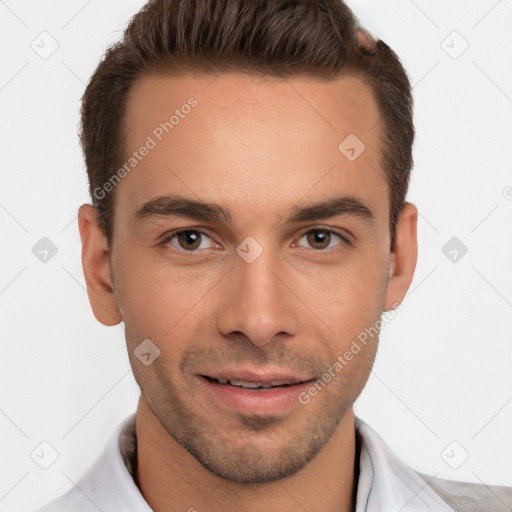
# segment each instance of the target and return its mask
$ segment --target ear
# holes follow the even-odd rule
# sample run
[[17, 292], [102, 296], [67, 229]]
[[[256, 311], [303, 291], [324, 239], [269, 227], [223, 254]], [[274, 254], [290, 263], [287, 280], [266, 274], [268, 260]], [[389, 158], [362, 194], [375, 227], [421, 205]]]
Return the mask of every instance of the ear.
[[417, 261], [418, 250], [417, 237], [417, 230], [418, 208], [412, 203], [406, 202], [397, 221], [395, 244], [390, 255], [390, 276], [388, 280], [384, 311], [388, 311], [394, 309], [398, 304], [402, 302], [409, 287], [412, 281]]
[[106, 238], [98, 224], [98, 210], [93, 205], [84, 204], [79, 208], [78, 217], [78, 222], [82, 246], [82, 265], [90, 304], [95, 318], [101, 323], [107, 326], [117, 325], [123, 320], [114, 297], [109, 258], [110, 252]]

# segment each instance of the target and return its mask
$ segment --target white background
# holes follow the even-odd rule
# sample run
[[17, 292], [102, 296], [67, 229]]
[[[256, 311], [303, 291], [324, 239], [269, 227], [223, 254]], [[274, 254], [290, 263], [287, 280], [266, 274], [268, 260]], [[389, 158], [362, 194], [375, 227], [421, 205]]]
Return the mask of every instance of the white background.
[[[378, 431], [399, 457], [418, 470], [446, 478], [490, 484], [512, 485], [512, 199], [512, 69], [510, 65], [512, 0], [413, 1], [352, 0], [348, 2], [364, 27], [391, 46], [401, 58], [414, 84], [416, 139], [414, 150], [415, 163], [408, 199], [419, 207], [419, 259], [414, 280], [399, 316], [384, 328], [374, 372], [356, 405], [356, 413]], [[1, 447], [0, 510], [18, 512], [34, 509], [71, 487], [99, 455], [116, 424], [135, 410], [138, 393], [127, 357], [122, 327], [105, 328], [93, 318], [84, 287], [76, 216], [79, 205], [88, 201], [86, 176], [76, 133], [81, 94], [107, 45], [118, 39], [130, 16], [143, 5], [143, 1], [53, 1], [37, 2], [7, 0], [0, 2], [0, 39], [1, 43], [0, 90], [2, 158], [0, 200], [2, 235], [0, 290], [2, 329], [0, 436]], [[59, 459], [45, 471], [31, 459], [31, 452], [44, 440], [58, 451]], [[46, 30], [60, 45], [51, 56], [43, 60], [30, 46]], [[36, 259], [31, 248], [44, 236], [56, 245], [58, 253], [46, 264]], [[468, 247], [468, 253], [454, 264], [441, 250], [454, 235]], [[441, 455], [454, 440], [448, 451], [452, 460], [470, 456], [458, 469], [452, 469]]]

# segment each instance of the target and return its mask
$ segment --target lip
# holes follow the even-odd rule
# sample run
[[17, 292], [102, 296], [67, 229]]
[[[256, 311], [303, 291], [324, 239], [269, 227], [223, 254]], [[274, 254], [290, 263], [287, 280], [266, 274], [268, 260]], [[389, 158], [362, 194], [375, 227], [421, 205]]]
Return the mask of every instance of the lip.
[[[299, 398], [300, 393], [305, 391], [312, 383], [314, 379], [285, 387], [277, 387], [259, 391], [213, 382], [200, 375], [195, 376], [207, 396], [208, 402], [212, 401], [218, 403], [227, 408], [238, 412], [256, 414], [276, 414], [285, 412], [300, 403]], [[277, 374], [272, 374], [272, 380], [280, 380], [275, 378]], [[240, 380], [249, 380], [246, 373], [246, 378]]]

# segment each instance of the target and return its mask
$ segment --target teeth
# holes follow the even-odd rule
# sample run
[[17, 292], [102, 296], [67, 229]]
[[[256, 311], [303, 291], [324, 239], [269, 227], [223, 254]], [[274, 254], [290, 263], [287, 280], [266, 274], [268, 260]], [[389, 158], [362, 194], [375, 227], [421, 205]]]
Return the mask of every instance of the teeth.
[[233, 386], [240, 386], [246, 388], [257, 388], [262, 386], [258, 383], [239, 380], [231, 380], [230, 383]]
[[225, 384], [229, 382], [232, 386], [235, 386], [252, 389], [261, 388], [267, 388], [284, 385], [289, 385], [294, 384], [290, 381], [284, 380], [273, 381], [265, 384], [257, 382], [252, 382], [240, 380], [230, 380], [219, 378], [216, 379], [222, 384]]

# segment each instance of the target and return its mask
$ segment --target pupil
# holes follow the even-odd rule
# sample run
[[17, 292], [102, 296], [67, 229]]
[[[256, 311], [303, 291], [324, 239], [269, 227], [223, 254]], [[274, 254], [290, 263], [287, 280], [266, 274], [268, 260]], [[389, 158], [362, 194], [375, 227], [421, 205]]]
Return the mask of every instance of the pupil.
[[309, 242], [314, 246], [315, 246], [319, 243], [322, 248], [326, 246], [325, 242], [327, 241], [327, 246], [328, 244], [328, 234], [324, 231], [314, 231], [310, 234], [310, 238]]
[[[198, 247], [199, 236], [197, 231], [185, 231], [179, 234], [180, 244], [182, 247], [194, 250]], [[196, 243], [193, 247], [189, 245], [190, 243], [194, 244], [194, 242]], [[182, 241], [184, 241], [185, 245], [181, 244]]]

